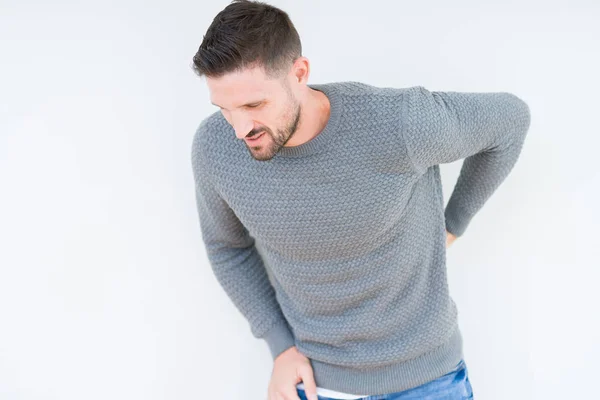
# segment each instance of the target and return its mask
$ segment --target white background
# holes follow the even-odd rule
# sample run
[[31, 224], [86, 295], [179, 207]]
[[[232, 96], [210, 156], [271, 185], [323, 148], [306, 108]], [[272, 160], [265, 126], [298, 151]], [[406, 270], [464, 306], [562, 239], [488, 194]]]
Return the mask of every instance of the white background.
[[[225, 1], [152, 1], [45, 2], [1, 0], [0, 15], [0, 399], [114, 400], [195, 399], [265, 399], [272, 363], [266, 344], [252, 336], [248, 325], [213, 277], [204, 251], [195, 206], [190, 158], [191, 139], [200, 120], [217, 109], [210, 104], [205, 82], [192, 73], [191, 61], [213, 16], [229, 3]], [[478, 1], [272, 1], [289, 13], [302, 38], [304, 54], [311, 62], [311, 82], [360, 81], [378, 86], [406, 87], [420, 84], [430, 90], [509, 91], [527, 101], [533, 116], [528, 137], [514, 170], [447, 253], [451, 293], [458, 306], [466, 359], [476, 400], [596, 398], [600, 368], [600, 290], [598, 173], [600, 62], [600, 4], [594, 1]], [[462, 161], [442, 166], [445, 197], [449, 197]]]

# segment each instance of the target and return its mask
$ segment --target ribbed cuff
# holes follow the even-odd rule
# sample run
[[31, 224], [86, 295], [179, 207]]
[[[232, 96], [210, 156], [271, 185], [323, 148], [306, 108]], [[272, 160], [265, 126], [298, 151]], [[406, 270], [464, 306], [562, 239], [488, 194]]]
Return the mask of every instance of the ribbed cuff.
[[295, 341], [292, 333], [286, 320], [278, 323], [271, 328], [263, 338], [267, 343], [272, 356], [273, 361], [280, 354], [284, 351], [291, 347], [295, 345]]
[[465, 231], [470, 221], [471, 217], [467, 216], [464, 212], [462, 212], [457, 207], [447, 206], [445, 212], [445, 220], [446, 230], [456, 236], [456, 237], [460, 237]]

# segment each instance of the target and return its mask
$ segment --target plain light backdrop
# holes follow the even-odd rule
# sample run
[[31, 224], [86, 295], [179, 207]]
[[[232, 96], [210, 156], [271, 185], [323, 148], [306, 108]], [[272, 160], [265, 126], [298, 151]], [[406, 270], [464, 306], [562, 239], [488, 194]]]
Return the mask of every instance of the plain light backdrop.
[[[210, 104], [206, 83], [191, 71], [191, 61], [212, 19], [229, 1], [0, 1], [0, 400], [118, 400], [265, 399], [272, 366], [266, 343], [251, 336], [249, 326], [214, 279], [203, 247], [195, 205], [190, 156], [192, 135], [202, 119], [218, 109]], [[310, 82], [359, 81], [378, 86], [405, 87], [420, 85], [434, 91], [510, 91], [528, 102], [532, 115], [530, 130], [517, 165], [447, 253], [451, 295], [457, 304], [467, 363], [476, 400], [592, 398], [597, 395], [600, 352], [599, 171], [600, 5], [597, 1], [325, 1], [271, 1], [288, 12], [301, 36], [304, 54], [311, 62]], [[445, 199], [449, 197], [463, 161], [442, 165]]]

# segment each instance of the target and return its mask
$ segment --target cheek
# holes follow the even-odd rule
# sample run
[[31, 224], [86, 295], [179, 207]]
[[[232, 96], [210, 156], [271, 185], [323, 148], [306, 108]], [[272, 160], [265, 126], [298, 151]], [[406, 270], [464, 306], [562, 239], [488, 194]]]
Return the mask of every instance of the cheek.
[[285, 123], [288, 117], [288, 113], [286, 109], [282, 108], [278, 108], [275, 112], [271, 113], [269, 121], [270, 120], [275, 125], [279, 126]]
[[257, 126], [265, 127], [272, 130], [272, 129], [277, 127], [281, 121], [280, 116], [274, 113], [270, 110], [269, 112], [265, 111], [253, 113], [252, 117], [255, 122]]

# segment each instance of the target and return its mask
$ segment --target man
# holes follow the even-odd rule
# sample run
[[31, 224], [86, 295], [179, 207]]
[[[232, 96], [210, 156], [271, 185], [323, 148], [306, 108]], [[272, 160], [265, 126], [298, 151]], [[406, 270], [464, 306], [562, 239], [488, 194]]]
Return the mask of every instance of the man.
[[[445, 393], [448, 399], [473, 398], [464, 360], [456, 306], [449, 294], [446, 271], [446, 247], [464, 233], [471, 219], [505, 179], [519, 156], [531, 120], [527, 104], [511, 93], [434, 92], [419, 86], [404, 88], [380, 88], [357, 82], [308, 84], [310, 63], [302, 54], [299, 37], [286, 12], [261, 2], [233, 1], [215, 17], [193, 59], [195, 73], [206, 78], [212, 103], [221, 109], [202, 121], [193, 139], [192, 160], [200, 225], [209, 261], [220, 284], [249, 323], [252, 335], [265, 340], [275, 361], [268, 391], [269, 400], [316, 398], [316, 394], [339, 399], [383, 395], [390, 399], [419, 398]], [[439, 164], [464, 159], [460, 177], [444, 210]]]

